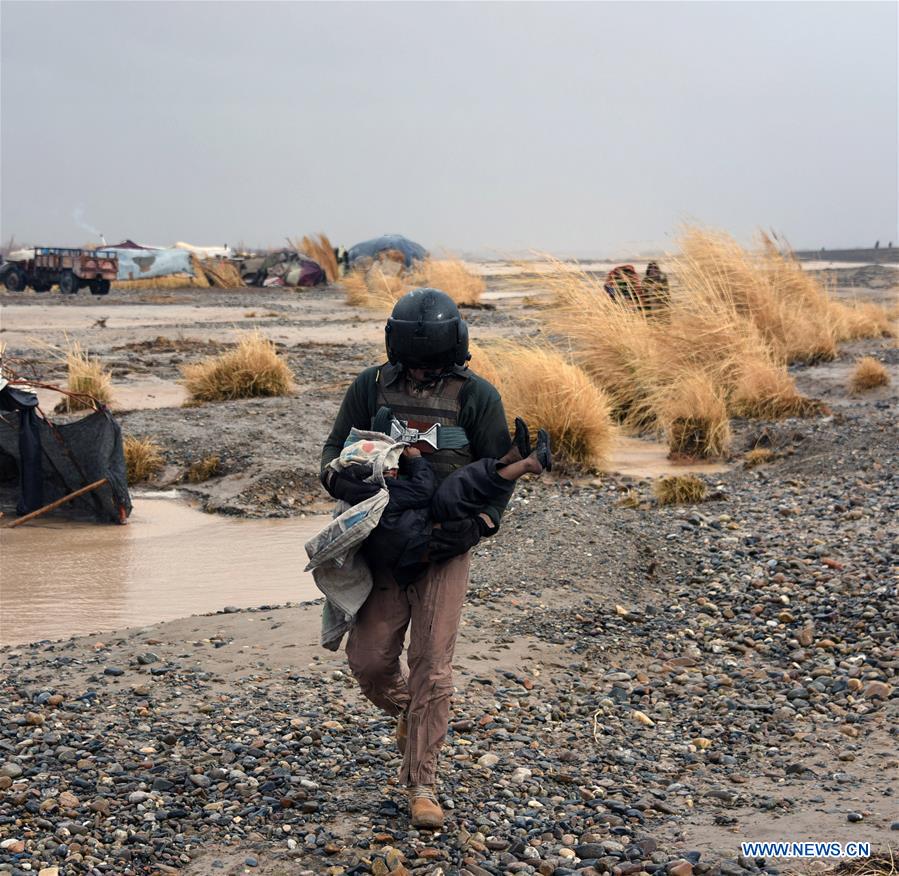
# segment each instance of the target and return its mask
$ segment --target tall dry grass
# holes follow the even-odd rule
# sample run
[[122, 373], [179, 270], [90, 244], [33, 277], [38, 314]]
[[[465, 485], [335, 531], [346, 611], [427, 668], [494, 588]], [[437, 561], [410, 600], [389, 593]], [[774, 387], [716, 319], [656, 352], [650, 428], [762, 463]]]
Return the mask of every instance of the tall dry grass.
[[339, 267], [334, 249], [327, 235], [320, 231], [317, 235], [307, 235], [295, 242], [294, 246], [297, 251], [305, 254], [318, 263], [325, 272], [328, 283], [334, 284], [339, 276]]
[[633, 428], [645, 428], [656, 421], [650, 400], [657, 385], [654, 375], [658, 354], [659, 337], [646, 315], [618, 299], [611, 299], [604, 290], [602, 282], [582, 271], [553, 260], [554, 270], [546, 276], [545, 283], [553, 293], [554, 305], [545, 312], [545, 317], [553, 331], [564, 336], [571, 347], [574, 360], [608, 396], [617, 418]]
[[834, 357], [840, 340], [889, 333], [889, 314], [877, 305], [839, 303], [789, 254], [782, 254], [768, 237], [756, 252], [747, 251], [726, 234], [689, 227], [681, 238], [681, 254], [673, 259], [671, 273], [675, 279], [668, 308], [651, 318], [630, 303], [608, 297], [601, 280], [560, 262], [539, 282], [553, 293], [553, 304], [541, 314], [552, 333], [570, 345], [574, 359], [609, 396], [617, 420], [638, 431], [653, 428], [665, 431], [673, 454], [718, 455], [727, 449], [730, 416], [774, 418], [815, 414], [824, 407], [800, 394], [785, 367], [790, 362], [811, 362]]
[[199, 402], [286, 395], [291, 391], [293, 384], [293, 375], [287, 364], [278, 354], [274, 344], [257, 331], [243, 334], [235, 348], [216, 356], [208, 357], [199, 362], [181, 366], [182, 376], [190, 401]]
[[776, 357], [784, 361], [814, 361], [833, 358], [836, 354], [837, 335], [830, 311], [831, 302], [821, 285], [805, 272], [795, 260], [780, 253], [770, 238], [763, 236], [761, 249], [757, 252], [747, 251], [728, 234], [689, 226], [680, 237], [681, 252], [673, 261], [672, 272], [677, 276], [680, 305], [695, 303], [711, 311], [721, 310], [744, 318], [754, 325]]
[[449, 295], [458, 306], [477, 306], [486, 287], [483, 279], [469, 270], [460, 260], [429, 260], [416, 265], [411, 271], [399, 270], [396, 274], [387, 270], [387, 262], [377, 261], [364, 270], [357, 269], [344, 276], [342, 281], [348, 304], [388, 312], [399, 297], [415, 288], [428, 287], [439, 289]]
[[523, 418], [534, 435], [539, 428], [545, 428], [550, 434], [554, 455], [562, 467], [600, 468], [607, 462], [614, 438], [610, 401], [583, 370], [569, 361], [561, 352], [549, 347], [505, 342], [489, 348], [472, 343], [470, 368], [490, 382], [500, 391], [510, 427], [517, 415]]
[[478, 305], [486, 289], [486, 284], [482, 277], [472, 271], [459, 259], [428, 259], [417, 264], [409, 276], [410, 287], [429, 287], [439, 289], [449, 295], [457, 305]]
[[77, 342], [72, 342], [67, 349], [65, 356], [67, 375], [66, 389], [76, 396], [63, 396], [56, 409], [60, 411], [70, 412], [94, 408], [91, 399], [109, 406], [113, 397], [110, 373], [99, 360], [90, 357], [89, 353]]

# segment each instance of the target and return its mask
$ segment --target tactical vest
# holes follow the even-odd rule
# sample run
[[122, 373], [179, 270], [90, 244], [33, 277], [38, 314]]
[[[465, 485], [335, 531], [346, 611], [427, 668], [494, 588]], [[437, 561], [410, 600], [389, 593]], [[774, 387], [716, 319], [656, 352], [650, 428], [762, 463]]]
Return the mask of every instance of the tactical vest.
[[[388, 386], [384, 384], [383, 369], [378, 375], [378, 404], [390, 408], [395, 418], [407, 423], [409, 427], [424, 431], [436, 424], [440, 426], [458, 426], [461, 407], [460, 396], [463, 388], [467, 382], [466, 378], [453, 375], [443, 378], [427, 390], [427, 394], [419, 394], [412, 389], [403, 373]], [[459, 468], [473, 461], [470, 444], [457, 449], [446, 448], [437, 450], [420, 441], [416, 446], [428, 460], [440, 480]]]

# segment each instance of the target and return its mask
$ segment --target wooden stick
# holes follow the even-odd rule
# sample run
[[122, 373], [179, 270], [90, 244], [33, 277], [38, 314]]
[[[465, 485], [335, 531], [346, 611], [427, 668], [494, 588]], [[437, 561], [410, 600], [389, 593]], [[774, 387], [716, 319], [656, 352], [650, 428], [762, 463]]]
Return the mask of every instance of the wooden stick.
[[103, 478], [73, 492], [17, 519], [8, 525], [7, 528], [13, 528], [43, 515], [80, 496], [97, 489], [107, 483], [107, 479]]

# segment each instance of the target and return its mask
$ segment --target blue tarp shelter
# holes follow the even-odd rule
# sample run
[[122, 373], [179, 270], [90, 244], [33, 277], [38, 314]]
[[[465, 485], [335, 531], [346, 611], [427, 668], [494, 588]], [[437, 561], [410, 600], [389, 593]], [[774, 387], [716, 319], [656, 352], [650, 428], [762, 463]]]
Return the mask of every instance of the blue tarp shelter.
[[359, 243], [350, 248], [348, 252], [348, 258], [351, 268], [357, 260], [366, 258], [374, 259], [382, 252], [389, 250], [396, 250], [404, 254], [404, 265], [409, 268], [414, 261], [420, 261], [426, 259], [429, 253], [423, 246], [399, 234], [386, 234], [379, 237]]

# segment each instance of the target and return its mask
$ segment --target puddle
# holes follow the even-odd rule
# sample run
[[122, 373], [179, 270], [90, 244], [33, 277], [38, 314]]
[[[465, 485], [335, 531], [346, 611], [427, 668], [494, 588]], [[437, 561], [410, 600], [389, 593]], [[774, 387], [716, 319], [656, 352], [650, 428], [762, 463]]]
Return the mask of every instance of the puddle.
[[311, 599], [320, 596], [310, 573], [302, 572], [307, 560], [303, 544], [327, 522], [327, 515], [289, 520], [242, 520], [207, 514], [172, 500], [138, 497], [128, 526], [100, 525], [50, 519], [0, 531], [0, 644], [14, 644], [147, 624], [218, 610], [226, 606], [248, 607]]
[[[153, 377], [143, 377], [120, 385], [113, 380], [112, 387], [113, 398], [110, 407], [115, 411], [124, 411], [154, 409], [170, 407], [179, 407], [187, 400], [187, 394], [182, 384]], [[63, 397], [57, 392], [45, 389], [35, 389], [41, 407], [48, 415], [52, 415], [53, 410]]]
[[724, 463], [691, 463], [687, 464], [672, 462], [668, 457], [668, 449], [665, 444], [619, 435], [616, 439], [606, 470], [633, 478], [650, 478], [682, 474], [718, 474], [728, 471], [730, 467]]

